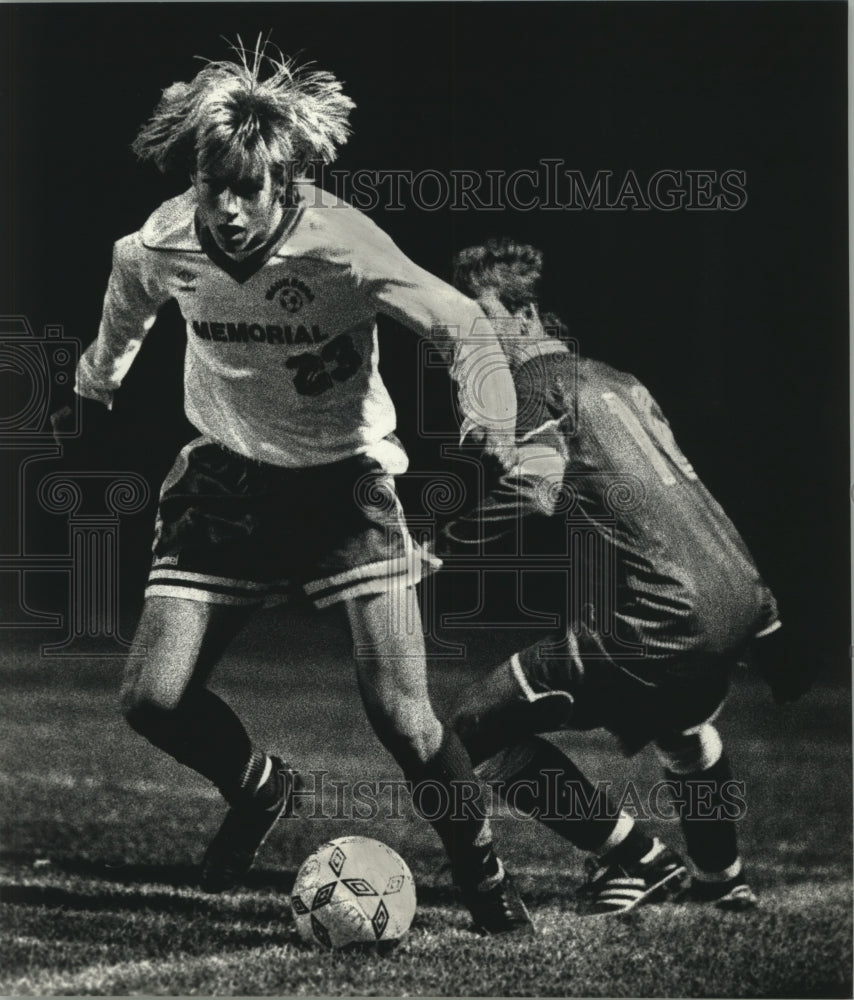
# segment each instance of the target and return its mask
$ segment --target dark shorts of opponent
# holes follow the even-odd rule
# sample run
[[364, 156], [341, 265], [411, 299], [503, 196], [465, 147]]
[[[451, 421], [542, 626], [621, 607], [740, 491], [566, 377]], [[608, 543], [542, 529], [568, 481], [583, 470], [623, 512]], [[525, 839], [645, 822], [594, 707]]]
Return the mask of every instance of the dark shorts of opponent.
[[540, 641], [512, 655], [506, 667], [512, 673], [520, 700], [528, 703], [536, 721], [531, 727], [540, 731], [606, 729], [618, 738], [626, 755], [632, 755], [651, 742], [697, 729], [717, 714], [728, 693], [732, 672], [746, 657], [752, 639], [739, 639], [728, 654], [720, 652], [687, 651], [670, 662], [646, 661], [641, 657], [622, 658], [596, 635], [577, 630], [551, 641]]
[[[361, 454], [330, 464], [295, 469], [270, 465], [234, 453], [203, 436], [189, 443], [179, 454], [161, 489], [153, 550], [154, 556], [145, 597], [166, 596], [234, 606], [264, 607], [298, 598], [320, 608], [361, 596], [392, 592], [411, 586], [441, 567], [441, 562], [420, 549], [410, 536], [395, 489], [394, 478], [378, 459]], [[393, 435], [383, 443], [403, 450]]]

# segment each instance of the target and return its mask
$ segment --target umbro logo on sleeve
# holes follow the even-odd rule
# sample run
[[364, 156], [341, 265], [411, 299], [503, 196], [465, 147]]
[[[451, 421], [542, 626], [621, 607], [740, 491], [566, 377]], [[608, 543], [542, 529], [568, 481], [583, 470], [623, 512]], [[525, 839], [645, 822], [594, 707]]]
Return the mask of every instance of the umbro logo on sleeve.
[[177, 278], [180, 283], [178, 290], [182, 292], [196, 292], [196, 282], [198, 277], [197, 273], [187, 269], [182, 269], [177, 272]]

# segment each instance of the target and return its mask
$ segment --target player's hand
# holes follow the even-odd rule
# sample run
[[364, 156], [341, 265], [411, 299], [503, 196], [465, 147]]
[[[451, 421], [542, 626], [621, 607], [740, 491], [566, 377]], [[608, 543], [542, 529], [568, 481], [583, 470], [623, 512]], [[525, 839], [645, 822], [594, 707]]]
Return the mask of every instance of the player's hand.
[[479, 447], [481, 460], [487, 472], [487, 482], [492, 482], [518, 464], [518, 449], [514, 440], [510, 435], [488, 430], [477, 424], [467, 417], [460, 427], [460, 444]]
[[76, 428], [76, 422], [74, 411], [70, 405], [65, 405], [50, 415], [50, 422], [55, 443], [63, 447], [67, 442], [68, 436], [74, 432]]
[[49, 416], [54, 440], [62, 449], [63, 462], [88, 464], [96, 450], [100, 446], [105, 435], [109, 434], [112, 428], [112, 417], [105, 404], [83, 397], [78, 397], [77, 405], [65, 404]]

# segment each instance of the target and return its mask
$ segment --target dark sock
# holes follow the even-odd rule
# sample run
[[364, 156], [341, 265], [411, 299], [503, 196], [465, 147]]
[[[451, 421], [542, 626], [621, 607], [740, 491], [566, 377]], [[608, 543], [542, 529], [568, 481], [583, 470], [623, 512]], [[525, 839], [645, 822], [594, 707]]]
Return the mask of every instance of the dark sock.
[[485, 813], [480, 786], [474, 774], [469, 756], [456, 734], [451, 729], [445, 729], [441, 747], [429, 761], [409, 767], [406, 777], [412, 782], [413, 804], [417, 813], [431, 823], [442, 841], [450, 860], [454, 884], [465, 890], [488, 887], [499, 880], [503, 870], [493, 848], [491, 832]]
[[191, 768], [212, 781], [230, 804], [243, 801], [254, 793], [266, 763], [265, 757], [254, 752], [248, 734], [237, 716], [225, 702], [207, 688], [195, 688], [188, 691], [174, 710], [167, 710], [149, 705], [140, 706], [127, 712], [127, 721], [134, 730], [180, 763]]
[[549, 741], [536, 737], [525, 742], [521, 753], [516, 753], [514, 748], [496, 756], [486, 765], [490, 782], [496, 781], [496, 789], [509, 805], [536, 818], [547, 827], [582, 850], [595, 851], [605, 843], [615, 828], [620, 813], [609, 805], [606, 789], [594, 786], [566, 754]]
[[600, 862], [606, 866], [614, 864], [625, 866], [630, 866], [639, 861], [654, 847], [654, 841], [635, 824], [623, 841], [600, 856]]
[[677, 787], [675, 794], [680, 804], [680, 823], [689, 856], [700, 872], [714, 873], [721, 872], [733, 865], [739, 857], [735, 822], [739, 812], [739, 799], [731, 794], [733, 777], [727, 758], [723, 754], [716, 763], [707, 770], [687, 775], [678, 775], [667, 770], [666, 775]]

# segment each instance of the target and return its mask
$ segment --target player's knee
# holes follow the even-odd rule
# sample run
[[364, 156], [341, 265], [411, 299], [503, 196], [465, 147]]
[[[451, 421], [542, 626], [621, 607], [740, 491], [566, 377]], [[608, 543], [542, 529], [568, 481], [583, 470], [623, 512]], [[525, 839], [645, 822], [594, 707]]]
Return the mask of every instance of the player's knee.
[[120, 706], [122, 714], [127, 724], [137, 733], [144, 736], [157, 724], [159, 712], [152, 703], [123, 693], [120, 700]]
[[142, 735], [147, 735], [152, 729], [161, 725], [177, 709], [180, 698], [162, 693], [158, 694], [129, 685], [123, 688], [120, 697], [120, 708], [123, 716], [130, 727]]
[[431, 711], [425, 711], [422, 707], [399, 706], [376, 714], [372, 720], [380, 740], [393, 755], [405, 772], [430, 760], [438, 750], [442, 741], [442, 725]]
[[404, 771], [408, 771], [415, 767], [425, 764], [435, 756], [441, 746], [442, 738], [442, 729], [437, 720], [434, 725], [426, 725], [418, 726], [406, 725], [398, 726], [391, 734], [391, 740], [396, 749], [395, 755]]
[[720, 759], [723, 753], [723, 745], [717, 729], [710, 723], [706, 723], [701, 726], [688, 732], [669, 734], [655, 741], [655, 751], [663, 766], [671, 773], [679, 775], [696, 774], [707, 770], [715, 765]]

